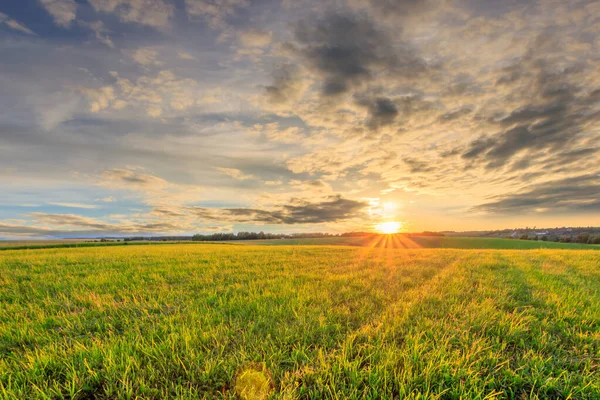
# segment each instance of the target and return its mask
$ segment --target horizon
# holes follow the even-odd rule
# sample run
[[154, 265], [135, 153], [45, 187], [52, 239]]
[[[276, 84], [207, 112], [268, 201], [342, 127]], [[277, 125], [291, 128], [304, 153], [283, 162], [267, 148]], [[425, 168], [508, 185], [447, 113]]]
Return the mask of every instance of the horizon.
[[419, 235], [428, 236], [422, 234], [457, 234], [457, 236], [467, 237], [471, 234], [481, 233], [481, 234], [510, 231], [514, 233], [519, 233], [529, 231], [554, 231], [558, 230], [583, 231], [587, 230], [600, 230], [600, 226], [575, 226], [535, 227], [528, 227], [481, 230], [465, 230], [461, 231], [453, 230], [429, 231], [401, 231], [390, 233], [378, 232], [377, 230], [367, 231], [353, 231], [333, 233], [320, 231], [300, 232], [289, 231], [276, 233], [259, 231], [239, 231], [217, 232], [204, 232], [186, 233], [173, 235], [156, 233], [148, 235], [137, 234], [127, 235], [76, 236], [68, 236], [28, 237], [25, 239], [17, 237], [12, 238], [8, 237], [0, 237], [0, 242], [5, 241], [9, 242], [20, 241], [32, 241], [43, 240], [47, 241], [56, 240], [85, 240], [108, 239], [124, 239], [140, 237], [145, 239], [148, 238], [191, 238], [197, 235], [202, 236], [206, 236], [223, 234], [226, 235], [230, 234], [237, 235], [241, 233], [247, 233], [256, 234], [263, 233], [269, 235], [292, 236], [299, 236], [323, 235], [323, 237], [336, 237], [353, 234], [376, 235]]
[[483, 0], [408, 1], [344, 0], [332, 4], [309, 0], [233, 0], [223, 3], [213, 0], [24, 0], [0, 5], [0, 86], [0, 240], [187, 235], [238, 232], [293, 233], [373, 231], [378, 233], [417, 232], [470, 232], [514, 229], [506, 226], [600, 227], [600, 19], [600, 3], [596, 0], [574, 0], [565, 4], [551, 0], [523, 0], [491, 3]]

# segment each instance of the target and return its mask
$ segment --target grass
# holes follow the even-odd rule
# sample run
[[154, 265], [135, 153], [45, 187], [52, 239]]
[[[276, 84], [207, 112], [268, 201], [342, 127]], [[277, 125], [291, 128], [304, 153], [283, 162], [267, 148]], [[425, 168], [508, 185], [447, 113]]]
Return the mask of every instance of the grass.
[[541, 241], [495, 238], [467, 237], [435, 237], [421, 236], [409, 237], [398, 233], [398, 235], [381, 235], [354, 237], [340, 237], [293, 239], [284, 239], [249, 241], [243, 242], [249, 244], [272, 245], [326, 245], [370, 247], [379, 248], [383, 247], [392, 248], [444, 248], [467, 249], [541, 249], [545, 248], [552, 249], [600, 249], [600, 245], [592, 245], [572, 243], [546, 242]]
[[152, 245], [175, 244], [194, 244], [199, 242], [185, 241], [181, 242], [177, 241], [142, 241], [100, 242], [69, 240], [68, 241], [58, 240], [42, 241], [30, 240], [28, 241], [0, 241], [0, 251], [11, 250], [32, 250], [41, 249], [64, 248], [106, 247], [113, 246], [136, 245]]
[[394, 235], [377, 235], [357, 237], [339, 237], [317, 238], [285, 239], [237, 241], [198, 242], [194, 241], [164, 241], [95, 242], [71, 240], [37, 241], [0, 241], [0, 251], [7, 250], [27, 250], [59, 248], [99, 247], [112, 246], [135, 245], [195, 244], [221, 244], [240, 245], [244, 244], [257, 245], [314, 245], [355, 246], [375, 248], [444, 248], [467, 249], [569, 249], [596, 250], [600, 249], [600, 245], [594, 245], [507, 239], [495, 238], [463, 237], [411, 237], [401, 234]]
[[600, 253], [592, 251], [408, 249], [318, 246], [221, 246], [187, 245], [101, 247], [0, 252], [0, 399], [92, 399], [235, 398], [235, 375], [246, 365], [264, 365], [273, 384], [271, 399], [436, 398], [443, 399], [546, 398], [600, 399]]

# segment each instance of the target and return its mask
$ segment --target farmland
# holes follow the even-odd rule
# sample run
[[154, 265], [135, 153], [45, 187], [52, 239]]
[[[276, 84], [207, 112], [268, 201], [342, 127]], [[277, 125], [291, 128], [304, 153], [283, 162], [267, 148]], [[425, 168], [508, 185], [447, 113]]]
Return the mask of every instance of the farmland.
[[249, 241], [243, 242], [250, 244], [273, 245], [323, 245], [356, 246], [375, 248], [443, 248], [466, 249], [588, 249], [600, 249], [600, 245], [592, 245], [572, 243], [565, 243], [497, 238], [465, 237], [421, 236], [409, 236], [401, 234], [395, 235], [381, 235], [350, 237], [337, 237], [315, 238], [260, 240]]
[[405, 248], [391, 245], [331, 246], [288, 246], [280, 246], [203, 244], [69, 248], [3, 251], [0, 258], [0, 398], [102, 398], [236, 398], [236, 376], [247, 365], [261, 365], [271, 383], [271, 398], [561, 398], [594, 399], [600, 397], [600, 252], [553, 249], [514, 250]]
[[402, 234], [394, 235], [380, 235], [349, 237], [336, 237], [281, 239], [261, 240], [243, 240], [212, 242], [176, 241], [133, 241], [107, 242], [72, 240], [26, 241], [0, 241], [0, 250], [17, 250], [55, 248], [73, 248], [136, 245], [194, 244], [205, 243], [212, 243], [238, 245], [271, 245], [286, 246], [290, 245], [297, 246], [313, 245], [326, 246], [355, 246], [373, 248], [438, 248], [461, 249], [563, 249], [600, 250], [600, 245], [593, 245], [573, 243], [566, 243], [507, 239], [499, 238], [463, 237], [422, 236], [410, 236]]

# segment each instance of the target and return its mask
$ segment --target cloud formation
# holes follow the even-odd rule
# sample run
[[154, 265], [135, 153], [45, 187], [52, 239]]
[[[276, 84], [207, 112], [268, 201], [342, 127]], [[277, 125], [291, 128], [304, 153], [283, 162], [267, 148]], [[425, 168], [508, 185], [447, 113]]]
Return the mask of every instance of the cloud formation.
[[595, 212], [600, 209], [600, 173], [583, 175], [531, 185], [516, 193], [497, 197], [493, 201], [476, 206], [473, 210], [500, 214], [507, 213], [526, 213], [537, 212], [560, 213]]
[[296, 28], [295, 37], [298, 46], [295, 50], [307, 66], [321, 78], [321, 92], [323, 96], [334, 96], [343, 94], [383, 75], [391, 74], [409, 77], [417, 75], [426, 68], [426, 63], [415, 54], [408, 45], [394, 47], [388, 33], [378, 27], [372, 19], [363, 14], [348, 14], [332, 13], [316, 21], [310, 20], [301, 21]]
[[190, 16], [199, 16], [203, 18], [214, 28], [222, 28], [225, 24], [226, 19], [234, 14], [239, 9], [249, 6], [250, 2], [247, 0], [185, 0], [185, 3], [187, 11]]
[[124, 22], [131, 22], [150, 26], [159, 29], [164, 29], [169, 27], [170, 23], [170, 19], [174, 11], [173, 5], [169, 2], [161, 0], [88, 0], [97, 12], [114, 13]]
[[[253, 230], [254, 225], [273, 230], [366, 230], [385, 215], [374, 210], [373, 204], [397, 204], [395, 218], [415, 230], [503, 228], [507, 226], [587, 223], [597, 216], [597, 167], [600, 160], [600, 30], [598, 1], [535, 0], [510, 2], [403, 0], [284, 1], [212, 0], [38, 0], [29, 7], [12, 5], [1, 13], [0, 106], [0, 223], [6, 231], [45, 235], [63, 232], [151, 231]], [[35, 214], [23, 204], [36, 204]]]
[[33, 31], [23, 24], [14, 19], [11, 18], [7, 15], [1, 12], [0, 13], [0, 24], [4, 24], [10, 28], [17, 31], [31, 35], [36, 35]]
[[209, 209], [203, 208], [193, 208], [187, 209], [200, 218], [210, 220], [225, 220], [238, 223], [283, 224], [289, 225], [300, 224], [310, 224], [338, 222], [359, 217], [364, 213], [367, 203], [343, 198], [340, 194], [328, 197], [320, 201], [312, 201], [301, 199], [292, 199], [290, 203], [270, 209], [240, 208]]
[[56, 24], [63, 27], [69, 27], [76, 17], [76, 11], [77, 5], [74, 0], [40, 0], [41, 4], [45, 7], [46, 11], [52, 16]]

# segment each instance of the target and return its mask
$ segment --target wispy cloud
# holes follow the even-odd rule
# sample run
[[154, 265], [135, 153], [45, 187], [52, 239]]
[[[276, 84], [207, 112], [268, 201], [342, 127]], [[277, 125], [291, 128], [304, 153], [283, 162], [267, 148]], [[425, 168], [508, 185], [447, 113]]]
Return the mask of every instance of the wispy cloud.
[[170, 23], [170, 19], [174, 11], [173, 5], [169, 2], [161, 0], [89, 0], [91, 5], [99, 12], [110, 13], [114, 13], [124, 22], [131, 22], [149, 26], [160, 29], [165, 29], [169, 27]]
[[49, 204], [62, 207], [70, 208], [91, 209], [95, 209], [99, 207], [97, 205], [89, 204], [78, 203], [60, 202], [51, 202], [47, 204]]
[[226, 175], [237, 180], [245, 180], [256, 179], [256, 177], [250, 174], [244, 174], [241, 170], [233, 168], [224, 168], [220, 167], [216, 169]]
[[4, 24], [10, 28], [17, 31], [31, 35], [36, 35], [34, 32], [22, 23], [21, 23], [16, 20], [11, 18], [7, 15], [1, 12], [0, 13], [0, 24]]
[[63, 27], [69, 27], [76, 17], [76, 11], [77, 5], [74, 0], [40, 0], [41, 4], [45, 7], [46, 11], [52, 16], [56, 24]]

